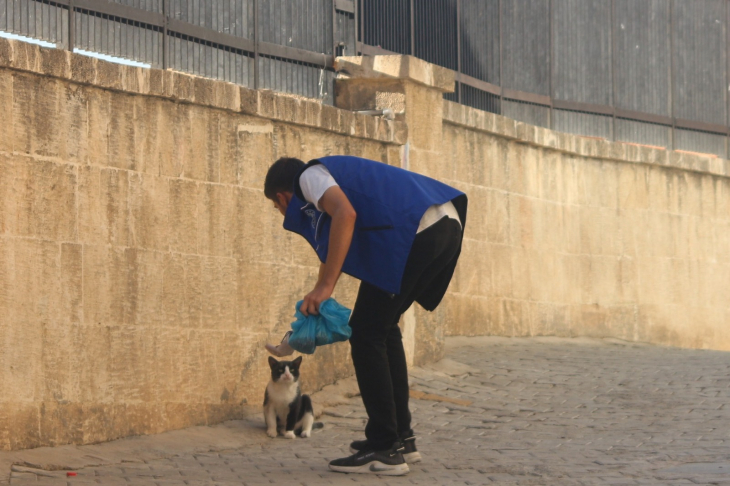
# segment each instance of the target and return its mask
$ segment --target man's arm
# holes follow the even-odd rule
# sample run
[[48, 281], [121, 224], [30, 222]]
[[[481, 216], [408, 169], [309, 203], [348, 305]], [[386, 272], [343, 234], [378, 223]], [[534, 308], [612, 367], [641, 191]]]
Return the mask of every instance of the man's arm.
[[301, 312], [306, 315], [319, 313], [319, 304], [331, 296], [341, 272], [342, 266], [349, 250], [354, 230], [357, 215], [349, 200], [339, 186], [332, 186], [325, 191], [319, 201], [319, 205], [332, 219], [330, 228], [328, 252], [326, 262], [321, 265], [318, 280], [314, 289], [304, 297], [304, 301], [300, 308]]

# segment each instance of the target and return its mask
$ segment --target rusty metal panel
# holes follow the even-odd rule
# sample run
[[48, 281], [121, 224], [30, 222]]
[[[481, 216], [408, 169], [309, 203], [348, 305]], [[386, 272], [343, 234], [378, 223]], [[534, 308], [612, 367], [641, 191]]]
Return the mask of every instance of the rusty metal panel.
[[672, 0], [674, 21], [673, 42], [674, 68], [673, 98], [674, 106], [674, 117], [727, 125], [727, 95], [728, 91], [727, 68], [727, 27], [726, 0], [696, 0], [688, 1]]
[[[461, 72], [477, 79], [500, 85], [500, 51], [499, 0], [461, 0], [460, 24], [461, 44]], [[503, 28], [503, 35], [506, 33]]]
[[530, 103], [519, 102], [504, 99], [501, 106], [503, 116], [534, 125], [549, 128], [550, 112], [549, 107]]
[[270, 0], [259, 2], [259, 9], [260, 41], [297, 48], [324, 54], [333, 54], [333, 0]]
[[414, 34], [415, 46], [414, 55], [429, 62], [454, 70], [458, 70], [457, 35], [457, 0], [429, 0], [428, 2], [418, 1], [414, 2], [414, 24], [415, 30]]
[[675, 129], [674, 134], [674, 149], [713, 154], [723, 158], [727, 158], [726, 147], [727, 137], [725, 136], [698, 131], [679, 129]]
[[147, 11], [159, 13], [163, 13], [163, 0], [107, 0], [113, 3], [117, 3], [123, 5], [140, 9]]
[[75, 11], [75, 48], [141, 62], [149, 64], [154, 67], [161, 67], [162, 61], [162, 33], [161, 29], [136, 22], [122, 19], [110, 18], [108, 16], [83, 10]]
[[199, 26], [238, 37], [253, 39], [254, 20], [253, 13], [254, 0], [222, 0], [214, 2], [210, 0], [170, 0], [170, 17]]
[[0, 0], [0, 30], [6, 32], [33, 38], [57, 44], [58, 47], [64, 47], [68, 41], [67, 33], [68, 17], [68, 12], [67, 8], [46, 2], [27, 0]]
[[633, 121], [634, 120], [617, 119], [615, 126], [615, 140], [618, 141], [634, 143], [662, 147], [670, 147], [671, 127], [656, 124]]
[[598, 137], [608, 140], [612, 140], [612, 128], [613, 118], [609, 116], [597, 115], [587, 113], [563, 110], [553, 109], [552, 129], [557, 131], [587, 136]]
[[502, 63], [503, 87], [536, 94], [545, 95], [550, 95], [550, 26], [549, 21], [550, 17], [549, 0], [502, 0], [502, 37], [503, 41], [502, 56]]
[[609, 19], [611, 18], [611, 2], [603, 0], [552, 0], [552, 44], [553, 96], [557, 99], [575, 101], [603, 105], [612, 105], [611, 56], [611, 32]]
[[361, 24], [362, 34], [362, 42], [368, 45], [380, 47], [386, 50], [402, 54], [411, 54], [411, 43], [410, 0], [360, 0], [360, 4], [362, 15], [359, 20]]
[[624, 109], [667, 116], [671, 116], [670, 74], [670, 4], [665, 0], [615, 0], [615, 15], [614, 30], [616, 51], [615, 56], [616, 65], [615, 82], [616, 107]]

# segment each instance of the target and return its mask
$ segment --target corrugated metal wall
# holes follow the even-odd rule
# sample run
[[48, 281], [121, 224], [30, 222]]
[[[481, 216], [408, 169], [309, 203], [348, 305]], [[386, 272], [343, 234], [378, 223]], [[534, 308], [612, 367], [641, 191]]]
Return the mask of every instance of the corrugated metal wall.
[[[66, 6], [46, 0], [0, 0], [0, 30], [45, 40], [66, 48], [71, 41], [75, 47], [233, 82], [332, 100], [334, 72], [322, 69], [327, 55], [355, 53], [358, 41], [390, 51], [414, 55], [465, 74], [456, 91], [445, 98], [535, 124], [569, 132], [650, 145], [727, 155], [727, 131], [730, 109], [728, 56], [730, 0], [358, 0], [110, 0], [115, 4], [143, 12], [126, 17], [124, 8], [117, 13], [76, 9], [72, 23]], [[251, 41], [274, 44], [322, 54], [322, 59], [298, 55], [272, 46], [256, 60]], [[187, 23], [218, 34], [210, 35], [184, 28]], [[178, 23], [169, 26], [165, 53], [165, 15]], [[560, 109], [550, 108], [551, 100], [561, 100]], [[510, 91], [506, 99], [499, 95], [500, 87]], [[254, 39], [255, 19], [258, 14], [258, 39]], [[225, 34], [242, 39], [232, 42]]]
[[30, 37], [54, 43], [61, 47], [65, 47], [68, 37], [68, 9], [37, 1], [0, 0], [0, 30], [11, 33]]
[[500, 85], [500, 58], [499, 15], [499, 0], [462, 0], [460, 16], [461, 40], [461, 72], [477, 79]]
[[114, 20], [106, 16], [83, 10], [78, 10], [74, 13], [75, 19], [74, 47], [85, 50], [147, 63], [154, 67], [162, 67], [163, 45], [163, 34], [160, 29], [133, 21]]
[[611, 54], [611, 31], [610, 27], [611, 9], [611, 1], [599, 0], [552, 0], [553, 91], [552, 96], [557, 99], [604, 105], [612, 105]]
[[613, 118], [608, 116], [604, 116], [566, 110], [554, 109], [552, 113], [552, 128], [558, 131], [607, 139], [612, 139], [612, 130]]
[[536, 104], [520, 102], [511, 100], [504, 99], [501, 104], [502, 109], [501, 114], [507, 117], [520, 121], [534, 125], [548, 128], [550, 125], [550, 110], [548, 107]]
[[727, 124], [727, 99], [728, 85], [727, 80], [727, 14], [726, 10], [727, 0], [672, 0], [674, 29], [673, 36], [674, 50], [674, 84], [673, 97], [675, 117], [721, 124]]
[[504, 80], [503, 87], [526, 92], [550, 96], [550, 25], [546, 20], [550, 16], [549, 0], [513, 0], [502, 2], [502, 36], [503, 40], [502, 71]]
[[389, 51], [404, 54], [411, 54], [411, 17], [410, 0], [360, 0], [361, 16], [359, 20], [361, 31], [361, 41], [368, 45], [379, 47]]
[[[223, 0], [214, 2], [203, 0], [170, 0], [171, 17], [195, 25], [235, 36], [249, 39], [253, 39], [254, 23], [253, 0]], [[156, 3], [154, 11], [162, 13], [162, 4], [161, 0], [153, 1], [148, 0], [147, 3]], [[121, 1], [118, 3], [130, 3], [142, 0], [129, 0], [125, 2]]]
[[631, 110], [667, 116], [671, 115], [670, 74], [670, 44], [669, 40], [670, 22], [670, 3], [666, 0], [615, 0], [615, 14], [614, 29], [616, 52], [616, 66], [615, 81], [616, 107]]

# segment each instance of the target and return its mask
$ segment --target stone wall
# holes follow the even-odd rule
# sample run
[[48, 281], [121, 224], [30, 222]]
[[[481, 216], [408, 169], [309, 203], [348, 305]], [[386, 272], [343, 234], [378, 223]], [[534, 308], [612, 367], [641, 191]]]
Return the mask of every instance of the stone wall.
[[[295, 302], [311, 289], [319, 263], [304, 240], [283, 231], [281, 215], [262, 194], [267, 166], [283, 154], [308, 159], [324, 154], [349, 153], [400, 165], [400, 148], [406, 135], [404, 122], [390, 122], [268, 92], [258, 92], [220, 82], [174, 73], [120, 66], [56, 50], [0, 39], [0, 264], [0, 450], [70, 443], [87, 443], [239, 418], [242, 404], [260, 404], [269, 370], [263, 343], [279, 341], [292, 320]], [[320, 350], [303, 362], [303, 387], [310, 392], [351, 373], [346, 342]], [[344, 276], [335, 296], [351, 305], [357, 282]]]
[[451, 287], [449, 305], [444, 307], [448, 322], [447, 332], [454, 335], [478, 335], [528, 336], [543, 335], [608, 337], [685, 347], [730, 350], [730, 163], [726, 160], [621, 143], [615, 143], [557, 133], [445, 101], [441, 163], [417, 168], [438, 178], [452, 180], [470, 195], [470, 215], [462, 263]]
[[[471, 198], [463, 258], [443, 305], [433, 314], [414, 307], [402, 321], [408, 360], [417, 364], [440, 359], [445, 335], [519, 335], [608, 336], [684, 346], [730, 349], [728, 282], [730, 278], [730, 166], [727, 161], [564, 135], [443, 101], [443, 92], [453, 89], [454, 73], [411, 57], [340, 58], [336, 109], [311, 101], [172, 72], [120, 66], [65, 52], [0, 39], [0, 314], [0, 450], [99, 441], [237, 418], [245, 404], [259, 404], [269, 374], [263, 343], [277, 341], [291, 323], [294, 305], [315, 282], [318, 262], [304, 240], [281, 230], [281, 216], [263, 196], [263, 179], [270, 162], [283, 155], [307, 159], [328, 154], [359, 155], [433, 176], [463, 189]], [[302, 388], [310, 392], [352, 373], [346, 342], [305, 357]], [[353, 305], [357, 282], [344, 276], [335, 296], [346, 305]], [[354, 114], [351, 110], [389, 108], [398, 113], [395, 121]]]

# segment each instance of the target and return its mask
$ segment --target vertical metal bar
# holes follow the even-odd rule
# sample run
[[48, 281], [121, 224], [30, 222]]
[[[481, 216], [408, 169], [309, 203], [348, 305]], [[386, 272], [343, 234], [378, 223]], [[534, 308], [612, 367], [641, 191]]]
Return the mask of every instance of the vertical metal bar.
[[354, 51], [353, 55], [360, 55], [360, 52], [358, 50], [358, 41], [361, 40], [360, 27], [359, 23], [360, 21], [360, 16], [359, 16], [361, 5], [361, 0], [355, 0], [354, 17], [354, 47], [353, 51]]
[[[337, 46], [337, 14], [334, 0], [332, 2], [331, 14], [332, 22], [332, 53], [335, 57], [338, 51]], [[324, 65], [321, 69], [325, 69]]]
[[169, 65], [169, 46], [168, 31], [168, 27], [170, 12], [170, 6], [169, 4], [170, 0], [163, 0], [162, 5], [162, 11], [164, 18], [163, 34], [162, 57], [162, 69], [164, 70], [168, 69]]
[[[457, 73], [461, 73], [462, 71], [461, 49], [462, 37], [461, 26], [462, 0], [457, 0], [457, 43]], [[461, 104], [461, 83], [457, 81], [455, 86], [456, 92], [457, 102]]]
[[553, 49], [553, 31], [554, 27], [553, 22], [553, 4], [552, 0], [548, 0], [549, 14], [549, 47], [548, 51], [549, 73], [549, 89], [550, 105], [548, 115], [548, 128], [553, 129], [553, 119], [554, 115], [553, 110], [553, 64], [554, 60]]
[[414, 0], [410, 0], [410, 30], [411, 30], [410, 34], [411, 43], [410, 50], [410, 54], [415, 57], [415, 10], [414, 6], [415, 2]]
[[614, 109], [612, 117], [611, 134], [611, 140], [616, 141], [616, 105], [617, 107], [616, 98], [616, 38], [615, 31], [616, 7], [615, 0], [611, 0], [610, 28], [611, 66], [612, 99], [611, 103]]
[[68, 39], [67, 50], [73, 52], [74, 48], [75, 40], [75, 17], [74, 4], [73, 0], [69, 0], [68, 7]]
[[674, 114], [674, 74], [675, 70], [674, 65], [674, 33], [675, 29], [674, 10], [674, 0], [669, 0], [669, 18], [670, 22], [669, 43], [670, 59], [669, 90], [670, 115], [672, 122], [672, 126], [669, 141], [669, 149], [674, 151], [675, 143], [675, 138], [676, 126]]
[[259, 0], [253, 0], [253, 4], [254, 28], [253, 36], [254, 44], [254, 89], [259, 89], [259, 85], [260, 83], [259, 79], [260, 75], [259, 70]]
[[496, 113], [502, 114], [503, 98], [504, 87], [503, 72], [503, 23], [502, 0], [498, 0], [498, 31], [499, 53], [499, 86], [501, 87], [500, 91], [499, 100], [499, 111], [495, 110], [495, 114]]

